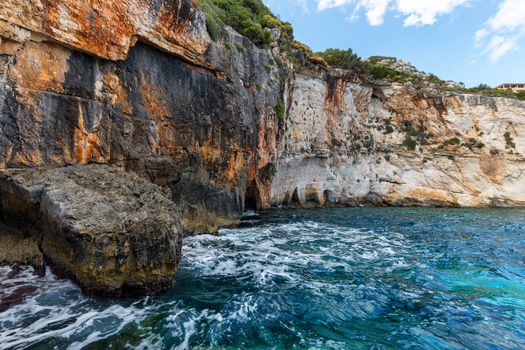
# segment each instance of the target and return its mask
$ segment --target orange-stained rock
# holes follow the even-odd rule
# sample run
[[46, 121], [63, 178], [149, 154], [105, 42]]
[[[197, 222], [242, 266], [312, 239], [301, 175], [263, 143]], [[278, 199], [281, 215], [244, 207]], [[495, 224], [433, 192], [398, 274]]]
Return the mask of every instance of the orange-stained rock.
[[[197, 64], [205, 65], [203, 54], [209, 44], [209, 37], [205, 29], [205, 23], [202, 14], [197, 12], [191, 0], [97, 0], [89, 1], [67, 0], [3, 0], [0, 4], [0, 20], [5, 23], [0, 25], [0, 36], [5, 36], [13, 40], [24, 42], [28, 40], [30, 36], [18, 33], [28, 29], [32, 33], [45, 35], [51, 39], [67, 46], [110, 60], [121, 60], [125, 59], [131, 47], [139, 40], [149, 43], [161, 49]], [[5, 30], [5, 26], [10, 26], [14, 29]]]

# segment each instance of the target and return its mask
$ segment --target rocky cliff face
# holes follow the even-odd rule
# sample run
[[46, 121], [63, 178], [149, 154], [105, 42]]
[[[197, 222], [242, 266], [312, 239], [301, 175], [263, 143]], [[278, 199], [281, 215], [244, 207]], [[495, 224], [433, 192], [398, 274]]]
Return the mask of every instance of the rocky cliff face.
[[[61, 1], [9, 0], [0, 2], [0, 168], [6, 172], [1, 182], [9, 184], [12, 169], [24, 168], [30, 179], [32, 168], [58, 169], [51, 178], [69, 173], [70, 165], [83, 174], [91, 172], [87, 164], [106, 164], [142, 177], [167, 190], [169, 199], [179, 208], [172, 225], [183, 225], [170, 239], [169, 230], [156, 226], [150, 243], [154, 252], [164, 240], [172, 246], [157, 260], [131, 250], [124, 261], [110, 252], [128, 249], [138, 239], [137, 226], [147, 233], [153, 210], [129, 227], [112, 232], [129, 238], [120, 241], [108, 236], [117, 248], [108, 251], [91, 244], [71, 244], [65, 254], [58, 247], [68, 242], [60, 237], [71, 233], [83, 218], [48, 215], [40, 195], [29, 212], [33, 223], [51, 216], [49, 239], [38, 242], [44, 256], [94, 290], [101, 289], [119, 292], [125, 284], [155, 290], [169, 283], [176, 268], [179, 231], [189, 234], [216, 231], [219, 227], [237, 224], [245, 207], [347, 205], [525, 206], [525, 183], [521, 175], [525, 169], [525, 103], [507, 99], [455, 94], [422, 94], [400, 84], [363, 81], [350, 72], [335, 70], [327, 72], [295, 68], [278, 46], [262, 50], [229, 28], [222, 29], [218, 40], [212, 40], [206, 30], [205, 18], [190, 0]], [[86, 252], [86, 268], [74, 264], [73, 251]], [[17, 224], [5, 202], [2, 212], [5, 221]], [[106, 200], [126, 201], [134, 196], [133, 191]], [[141, 205], [129, 209], [130, 216], [140, 212]], [[1, 200], [8, 203], [12, 197], [4, 191]], [[78, 229], [78, 235], [88, 238], [92, 234]], [[76, 208], [76, 199], [72, 198], [68, 207]], [[276, 56], [283, 57], [284, 64], [277, 64]], [[60, 186], [60, 180], [44, 186]], [[103, 251], [104, 260], [94, 252]], [[116, 191], [119, 181], [110, 186]], [[104, 270], [101, 280], [95, 276]]]
[[328, 204], [352, 204], [452, 206], [523, 206], [525, 202], [525, 181], [522, 176], [525, 169], [525, 118], [525, 103], [516, 100], [450, 93], [433, 96], [423, 96], [401, 85], [365, 86], [351, 77], [330, 75], [326, 77], [298, 74], [288, 85], [288, 112], [283, 140], [280, 144], [275, 176], [270, 191], [271, 205], [290, 204], [312, 206]]
[[277, 128], [275, 109], [282, 88], [277, 68], [263, 69], [271, 59], [270, 51], [257, 49], [246, 39], [232, 31], [225, 33], [225, 41], [245, 49], [241, 52], [210, 40], [202, 13], [197, 11], [190, 0], [175, 0], [133, 1], [21, 1], [3, 1], [0, 5], [0, 128], [0, 168], [49, 167], [94, 163], [109, 163], [149, 177], [154, 183], [172, 188], [174, 201], [183, 207], [183, 223], [187, 233], [215, 231], [219, 226], [235, 224], [242, 214], [245, 188], [255, 177], [261, 165], [271, 158], [271, 144], [275, 143]]

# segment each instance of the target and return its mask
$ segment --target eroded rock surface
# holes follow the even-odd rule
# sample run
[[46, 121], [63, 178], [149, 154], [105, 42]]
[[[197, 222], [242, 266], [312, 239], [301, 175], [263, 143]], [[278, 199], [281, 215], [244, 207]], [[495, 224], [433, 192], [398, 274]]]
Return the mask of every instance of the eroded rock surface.
[[57, 271], [74, 277], [86, 291], [120, 295], [157, 292], [172, 285], [180, 258], [182, 238], [179, 217], [180, 213], [165, 191], [141, 177], [103, 165], [88, 165], [47, 170], [43, 169], [14, 170], [6, 172], [0, 184], [2, 211], [5, 221], [35, 236], [40, 235], [40, 249]]
[[278, 125], [275, 108], [284, 85], [278, 67], [273, 62], [270, 51], [258, 49], [247, 39], [230, 30], [224, 32], [224, 42], [212, 42], [207, 34], [203, 15], [187, 0], [134, 1], [39, 1], [1, 2], [0, 17], [4, 19], [0, 34], [0, 168], [33, 167], [60, 167], [77, 164], [108, 163], [133, 171], [172, 191], [174, 201], [182, 207], [182, 222], [187, 233], [216, 232], [219, 227], [237, 224], [243, 211], [245, 188], [274, 155]]
[[44, 266], [44, 258], [42, 253], [39, 248], [39, 236], [27, 235], [13, 227], [0, 223], [0, 265], [32, 266], [37, 272], [43, 272]]
[[525, 206], [525, 102], [511, 99], [449, 93], [430, 96], [417, 93], [399, 84], [375, 86], [361, 84], [346, 75], [326, 77], [300, 74], [289, 83], [288, 96], [289, 106], [284, 135], [269, 196], [271, 205], [290, 205], [313, 206], [340, 204], [406, 205], [479, 207], [490, 206]]
[[[108, 163], [133, 171], [171, 190], [173, 199], [182, 209], [182, 224], [187, 233], [215, 232], [220, 226], [236, 225], [245, 206], [265, 207], [284, 204], [311, 205], [368, 203], [394, 205], [519, 206], [524, 204], [523, 161], [523, 127], [524, 103], [512, 100], [468, 95], [419, 92], [395, 83], [366, 83], [345, 71], [311, 72], [287, 62], [279, 68], [272, 57], [283, 56], [278, 46], [261, 50], [230, 29], [223, 30], [218, 40], [210, 40], [203, 15], [188, 0], [125, 1], [45, 1], [3, 2], [1, 6], [0, 85], [0, 168], [66, 166], [71, 164]], [[285, 114], [278, 118], [275, 111], [280, 100], [285, 104]]]

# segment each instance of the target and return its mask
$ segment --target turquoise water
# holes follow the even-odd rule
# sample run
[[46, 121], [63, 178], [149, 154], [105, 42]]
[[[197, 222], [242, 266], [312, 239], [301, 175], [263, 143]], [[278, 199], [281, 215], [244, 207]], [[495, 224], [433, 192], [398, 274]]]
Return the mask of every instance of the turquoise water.
[[135, 349], [415, 349], [525, 349], [525, 210], [459, 210], [437, 209], [351, 208], [309, 211], [272, 211], [246, 222], [242, 228], [221, 231], [221, 235], [192, 237], [185, 240], [184, 255], [175, 287], [164, 295], [124, 301], [86, 297], [70, 282], [58, 279], [49, 273], [44, 277], [36, 277], [25, 271], [17, 274], [6, 268], [0, 270], [0, 287], [4, 295], [11, 295], [12, 303], [0, 310], [0, 348], [70, 349]]

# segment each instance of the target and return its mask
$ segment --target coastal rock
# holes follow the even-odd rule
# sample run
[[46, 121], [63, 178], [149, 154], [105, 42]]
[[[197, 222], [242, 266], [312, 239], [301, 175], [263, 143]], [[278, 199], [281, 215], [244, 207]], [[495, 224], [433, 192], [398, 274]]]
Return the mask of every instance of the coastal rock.
[[[0, 3], [0, 169], [58, 167], [96, 163], [113, 165], [134, 173], [170, 191], [172, 201], [180, 208], [183, 234], [214, 233], [221, 227], [238, 224], [244, 209], [288, 205], [296, 206], [352, 205], [523, 206], [524, 202], [524, 103], [515, 100], [440, 92], [433, 88], [423, 91], [390, 81], [365, 82], [350, 71], [314, 69], [296, 64], [277, 44], [261, 49], [229, 27], [220, 28], [215, 41], [208, 35], [204, 16], [190, 0], [62, 1], [9, 1]], [[415, 67], [403, 61], [387, 59], [381, 63], [417, 75]]]
[[343, 76], [329, 78], [311, 75], [298, 74], [289, 85], [287, 98], [290, 102], [286, 122], [286, 132], [280, 146], [276, 169], [269, 195], [271, 205], [296, 205], [305, 206], [371, 204], [375, 205], [481, 207], [494, 206], [525, 206], [525, 192], [525, 102], [511, 99], [449, 93], [429, 96], [412, 92], [401, 85], [369, 86], [355, 83]]
[[39, 241], [36, 236], [26, 235], [14, 227], [10, 227], [4, 224], [0, 223], [0, 265], [30, 266], [39, 272], [43, 272], [44, 266], [44, 257], [38, 246]]
[[212, 42], [207, 32], [203, 15], [188, 0], [169, 0], [133, 1], [45, 1], [1, 2], [0, 13], [5, 25], [0, 32], [0, 169], [26, 167], [60, 167], [90, 163], [111, 164], [136, 173], [159, 185], [169, 188], [174, 201], [182, 209], [181, 220], [185, 234], [215, 233], [219, 227], [236, 225], [242, 216], [246, 188], [274, 156], [279, 126], [275, 111], [284, 85], [282, 73], [274, 62], [270, 50], [260, 49], [231, 29], [225, 29], [222, 41]]
[[42, 169], [11, 170], [4, 173], [0, 186], [2, 213], [6, 222], [40, 237], [40, 249], [56, 271], [75, 278], [86, 291], [116, 295], [124, 295], [157, 292], [172, 285], [180, 259], [182, 236], [178, 219], [179, 211], [166, 193], [161, 188], [138, 176], [103, 165], [87, 165], [46, 170]]

